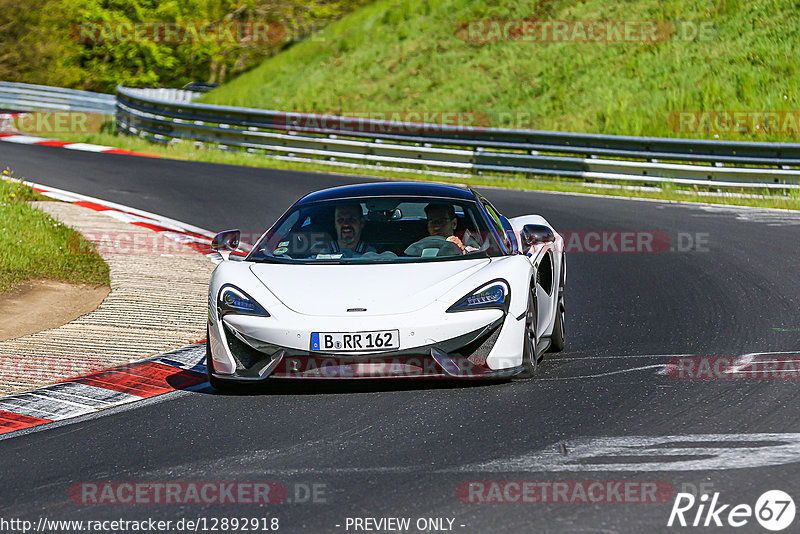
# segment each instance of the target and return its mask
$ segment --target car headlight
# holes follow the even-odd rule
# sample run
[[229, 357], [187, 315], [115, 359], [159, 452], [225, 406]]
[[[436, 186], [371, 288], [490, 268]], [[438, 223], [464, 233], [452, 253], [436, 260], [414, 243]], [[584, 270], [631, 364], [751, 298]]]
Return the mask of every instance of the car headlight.
[[448, 313], [490, 308], [501, 309], [507, 312], [510, 299], [510, 292], [508, 284], [503, 280], [496, 280], [486, 284], [467, 294], [448, 309]]
[[218, 299], [218, 310], [221, 317], [229, 313], [233, 313], [243, 315], [270, 316], [268, 312], [257, 302], [243, 291], [231, 285], [226, 285], [221, 288]]

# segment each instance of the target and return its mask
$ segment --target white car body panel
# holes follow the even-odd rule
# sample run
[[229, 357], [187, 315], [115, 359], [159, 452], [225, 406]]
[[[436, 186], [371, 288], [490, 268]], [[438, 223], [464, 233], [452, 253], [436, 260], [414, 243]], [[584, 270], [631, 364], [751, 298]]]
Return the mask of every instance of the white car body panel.
[[[497, 258], [398, 265], [344, 265], [340, 266], [256, 264], [249, 262], [226, 261], [219, 264], [212, 275], [210, 295], [217, 295], [224, 284], [233, 284], [264, 306], [271, 317], [229, 315], [223, 320], [233, 331], [289, 348], [309, 350], [311, 332], [354, 332], [399, 329], [401, 350], [428, 345], [479, 329], [502, 317], [502, 310], [490, 309], [446, 314], [447, 309], [464, 296], [491, 280], [503, 278], [513, 287], [526, 287], [531, 275], [531, 265], [523, 255]], [[527, 306], [527, 295], [512, 290], [509, 310], [501, 334], [486, 361], [492, 370], [519, 366], [522, 361], [522, 340], [524, 320], [516, 318], [524, 314]], [[209, 299], [209, 313], [214, 327], [209, 333], [216, 370], [223, 374], [234, 372], [235, 364], [222, 339], [223, 334], [216, 307]], [[407, 308], [402, 312], [389, 313], [385, 306], [376, 306], [374, 294], [381, 287], [398, 287], [399, 308]], [[263, 281], [271, 278], [280, 281], [280, 294], [302, 311], [290, 309]], [[437, 276], [446, 279], [426, 287], [423, 282]], [[366, 307], [366, 312], [346, 312], [347, 308]], [[314, 303], [320, 303], [320, 313], [312, 315]], [[407, 276], [409, 266], [413, 268], [413, 276]], [[382, 354], [381, 350], [359, 354]], [[341, 291], [348, 281], [349, 291]], [[330, 286], [334, 296], [324, 291]]]
[[[354, 308], [367, 308], [360, 316], [403, 314], [422, 309], [441, 296], [446, 295], [462, 282], [489, 265], [491, 260], [485, 258], [464, 261], [430, 262], [411, 266], [406, 264], [372, 265], [302, 265], [252, 264], [250, 269], [288, 309], [304, 315], [354, 317], [347, 309]], [[269, 283], [280, 279], [280, 283]]]
[[552, 244], [535, 246], [528, 250], [520, 250], [524, 254], [529, 255], [532, 265], [537, 269], [541, 267], [541, 263], [552, 261], [553, 279], [555, 287], [549, 295], [542, 287], [537, 285], [537, 299], [540, 310], [537, 327], [537, 331], [540, 336], [550, 336], [554, 328], [558, 303], [558, 287], [566, 281], [566, 263], [564, 259], [564, 241], [562, 236], [556, 232], [548, 221], [540, 215], [528, 215], [509, 219], [513, 229], [518, 237], [518, 243], [523, 247], [520, 235], [524, 226], [529, 225], [541, 225], [550, 228], [553, 232], [555, 240]]

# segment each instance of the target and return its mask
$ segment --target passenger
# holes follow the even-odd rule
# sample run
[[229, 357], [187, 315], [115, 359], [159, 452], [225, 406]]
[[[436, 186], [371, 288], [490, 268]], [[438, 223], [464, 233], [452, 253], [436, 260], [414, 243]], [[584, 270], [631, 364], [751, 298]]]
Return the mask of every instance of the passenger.
[[335, 209], [334, 222], [336, 233], [336, 240], [334, 244], [335, 252], [342, 252], [345, 257], [350, 257], [368, 252], [376, 252], [375, 248], [366, 245], [361, 239], [362, 232], [366, 224], [360, 204], [356, 203], [338, 204]]

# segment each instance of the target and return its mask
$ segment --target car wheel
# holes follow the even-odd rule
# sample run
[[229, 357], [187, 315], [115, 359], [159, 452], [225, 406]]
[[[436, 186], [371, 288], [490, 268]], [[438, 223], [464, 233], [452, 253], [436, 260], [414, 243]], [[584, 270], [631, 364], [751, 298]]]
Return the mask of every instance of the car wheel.
[[559, 352], [563, 350], [565, 346], [565, 329], [564, 325], [565, 315], [565, 304], [563, 291], [559, 291], [559, 296], [556, 319], [551, 338], [551, 343], [548, 352]]
[[522, 361], [523, 370], [516, 376], [519, 378], [531, 378], [534, 374], [537, 368], [536, 343], [537, 303], [535, 295], [535, 286], [530, 288], [528, 302], [528, 306], [525, 317], [525, 328], [523, 340], [523, 363]]

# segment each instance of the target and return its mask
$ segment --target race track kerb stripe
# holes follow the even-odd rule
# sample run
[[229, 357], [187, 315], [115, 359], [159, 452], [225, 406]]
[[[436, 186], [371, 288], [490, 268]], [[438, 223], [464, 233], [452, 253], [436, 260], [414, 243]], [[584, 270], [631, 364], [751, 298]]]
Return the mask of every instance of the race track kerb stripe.
[[207, 380], [206, 375], [193, 371], [177, 369], [175, 367], [154, 362], [142, 362], [117, 367], [82, 377], [68, 380], [72, 382], [81, 383], [146, 398], [189, 387], [202, 383]]
[[113, 149], [104, 150], [103, 153], [117, 154], [138, 156], [145, 157], [155, 158], [159, 158], [161, 156], [155, 154], [143, 153], [134, 151], [130, 151], [122, 149], [112, 148]]
[[97, 211], [108, 211], [112, 209], [102, 205], [87, 201], [77, 201], [73, 204], [80, 206], [88, 208]]
[[70, 143], [66, 142], [53, 140], [46, 140], [48, 141], [44, 141], [35, 143], [35, 144], [45, 146], [62, 147]]
[[4, 411], [0, 411], [0, 434], [3, 434], [45, 423], [51, 422], [51, 420], [28, 416]]

